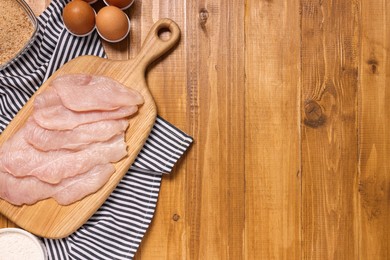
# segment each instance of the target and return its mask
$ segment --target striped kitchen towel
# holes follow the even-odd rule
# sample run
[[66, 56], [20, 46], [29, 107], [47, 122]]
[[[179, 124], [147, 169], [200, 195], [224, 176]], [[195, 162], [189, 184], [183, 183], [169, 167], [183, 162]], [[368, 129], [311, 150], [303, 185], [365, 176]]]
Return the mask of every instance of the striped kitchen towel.
[[[162, 118], [158, 117], [144, 146], [131, 167], [120, 183], [100, 209], [79, 229], [68, 237], [56, 240], [48, 239], [42, 239], [46, 247], [49, 259], [132, 259], [142, 239], [152, 220], [158, 198], [161, 180], [163, 173], [169, 173], [178, 159], [183, 155], [192, 142], [192, 138]], [[62, 65], [71, 59], [81, 55], [93, 55], [105, 57], [104, 49], [97, 34], [93, 33], [86, 37], [81, 38], [73, 36], [64, 29], [61, 16], [63, 7], [70, 0], [52, 0], [49, 6], [38, 18], [39, 27], [37, 37], [29, 49], [12, 64], [0, 71], [0, 134], [16, 114], [43, 82]]]

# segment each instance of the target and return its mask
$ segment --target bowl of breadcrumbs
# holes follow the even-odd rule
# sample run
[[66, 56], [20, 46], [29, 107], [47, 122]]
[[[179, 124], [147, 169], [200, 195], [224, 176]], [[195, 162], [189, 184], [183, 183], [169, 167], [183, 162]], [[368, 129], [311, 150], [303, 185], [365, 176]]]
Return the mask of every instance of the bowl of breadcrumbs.
[[34, 41], [38, 28], [38, 22], [33, 12], [26, 2], [22, 0], [0, 0], [0, 69], [5, 68], [18, 58], [30, 45]]

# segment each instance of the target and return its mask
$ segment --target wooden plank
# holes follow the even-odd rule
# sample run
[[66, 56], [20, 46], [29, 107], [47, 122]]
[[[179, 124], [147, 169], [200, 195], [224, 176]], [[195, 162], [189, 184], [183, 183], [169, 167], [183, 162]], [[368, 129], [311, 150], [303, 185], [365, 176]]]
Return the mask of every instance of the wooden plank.
[[188, 115], [190, 122], [190, 132], [194, 137], [195, 143], [187, 157], [188, 162], [187, 167], [185, 204], [186, 210], [186, 236], [188, 240], [187, 259], [243, 259], [243, 241], [244, 223], [245, 219], [244, 194], [244, 86], [244, 1], [240, 0], [227, 1], [219, 0], [200, 1], [186, 1], [186, 26], [187, 92]]
[[299, 158], [300, 144], [299, 106], [300, 86], [300, 42], [299, 1], [267, 1], [247, 0], [246, 5], [245, 23], [246, 59], [246, 75], [245, 138], [245, 173], [246, 177], [245, 214], [246, 219], [245, 232], [245, 259], [299, 259], [301, 255], [300, 237], [301, 185], [301, 179]]
[[[182, 35], [180, 43], [170, 55], [151, 68], [148, 75], [147, 80], [157, 105], [159, 115], [181, 129], [187, 132], [189, 131], [188, 116], [187, 107], [186, 103], [188, 98], [186, 76], [186, 51], [185, 47], [186, 39], [185, 5], [184, 1], [171, 0], [167, 1], [136, 1], [134, 6], [130, 9], [130, 15], [132, 19], [132, 34], [129, 45], [127, 46], [129, 51], [128, 56], [132, 57], [139, 51], [141, 43], [145, 36], [145, 30], [157, 19], [161, 17], [169, 17], [177, 22], [182, 31]], [[161, 186], [158, 203], [154, 218], [148, 231], [145, 236], [137, 253], [135, 259], [185, 259], [187, 255], [188, 239], [186, 236], [187, 232], [187, 214], [185, 204], [185, 198], [187, 193], [186, 178], [188, 174], [186, 170], [186, 165], [180, 163], [169, 176], [164, 176]]]
[[360, 226], [359, 249], [360, 259], [390, 259], [390, 229], [389, 225], [390, 217], [390, 133], [390, 94], [388, 90], [390, 81], [390, 2], [385, 0], [373, 2], [366, 0], [361, 0], [361, 7], [361, 39], [362, 43], [360, 60], [361, 64], [360, 72], [361, 84], [359, 95], [359, 159], [360, 175], [359, 186], [361, 222]]
[[303, 120], [302, 131], [302, 165], [303, 183], [302, 187], [303, 211], [302, 215], [303, 255], [304, 259], [358, 259], [357, 202], [357, 186], [358, 182], [357, 173], [357, 120], [358, 58], [358, 19], [359, 15], [358, 2], [351, 0], [321, 1], [314, 0], [301, 0], [302, 20], [302, 116]]

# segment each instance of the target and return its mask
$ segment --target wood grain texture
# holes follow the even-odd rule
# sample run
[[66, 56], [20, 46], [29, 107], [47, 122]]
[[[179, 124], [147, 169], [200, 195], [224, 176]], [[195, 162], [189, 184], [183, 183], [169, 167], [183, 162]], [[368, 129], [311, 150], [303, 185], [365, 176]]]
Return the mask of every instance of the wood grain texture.
[[190, 92], [190, 109], [191, 131], [196, 143], [189, 155], [189, 159], [187, 185], [188, 192], [186, 204], [188, 212], [189, 251], [188, 259], [244, 259], [244, 247], [242, 243], [244, 238], [245, 210], [245, 188], [244, 141], [244, 83], [245, 79], [244, 62], [244, 10], [236, 7], [245, 5], [243, 0], [225, 1], [193, 1], [187, 3], [187, 66], [188, 79], [187, 86]]
[[[134, 7], [130, 11], [133, 23], [134, 33], [129, 42], [130, 55], [134, 55], [140, 49], [140, 42], [145, 36], [145, 29], [162, 17], [169, 17], [177, 22], [183, 33], [181, 40], [173, 52], [169, 53], [169, 57], [161, 60], [151, 68], [147, 75], [147, 79], [151, 92], [154, 97], [158, 110], [158, 114], [188, 133], [189, 129], [186, 123], [187, 109], [186, 63], [185, 48], [187, 40], [185, 36], [186, 28], [184, 16], [184, 2], [170, 0], [156, 4], [151, 1], [136, 1]], [[180, 161], [178, 165], [170, 175], [164, 177], [161, 186], [158, 205], [155, 214], [155, 216], [150, 228], [156, 230], [157, 234], [147, 233], [136, 255], [135, 259], [185, 259], [187, 255], [188, 241], [186, 237], [187, 232], [186, 227], [187, 212], [185, 208], [185, 197], [188, 193], [185, 181], [189, 174], [186, 170], [185, 165]]]
[[299, 104], [300, 88], [300, 50], [299, 1], [254, 1], [247, 1], [245, 20], [246, 43], [245, 126], [245, 174], [246, 178], [245, 209], [245, 259], [297, 259], [301, 258], [300, 233], [301, 229], [300, 216], [301, 203], [300, 144]]
[[[161, 116], [193, 136], [195, 141], [189, 152], [180, 161], [171, 175], [163, 177], [157, 209], [151, 226], [143, 240], [135, 259], [339, 259], [390, 260], [390, 159], [390, 134], [389, 82], [390, 77], [389, 46], [390, 2], [386, 0], [371, 1], [365, 0], [195, 0], [137, 1], [127, 12], [132, 20], [130, 38], [118, 44], [104, 43], [108, 56], [113, 59], [123, 60], [135, 57], [151, 25], [161, 17], [170, 17], [180, 25], [183, 37], [175, 50], [150, 68], [147, 81]], [[38, 12], [48, 1], [28, 0]], [[0, 227], [14, 225], [9, 221], [0, 217]]]
[[358, 43], [358, 6], [356, 1], [318, 1], [307, 0], [301, 1], [302, 19], [302, 101], [302, 176], [302, 219], [303, 257], [310, 259], [358, 259], [358, 244], [357, 189], [358, 181], [357, 154], [358, 140], [356, 127], [357, 123], [358, 57], [357, 49]]
[[361, 4], [361, 46], [360, 67], [361, 81], [359, 95], [359, 199], [360, 218], [359, 253], [360, 259], [390, 259], [390, 254], [390, 162], [390, 90], [390, 18], [389, 14], [390, 6], [390, 1], [377, 1], [374, 6], [371, 1], [363, 0]]

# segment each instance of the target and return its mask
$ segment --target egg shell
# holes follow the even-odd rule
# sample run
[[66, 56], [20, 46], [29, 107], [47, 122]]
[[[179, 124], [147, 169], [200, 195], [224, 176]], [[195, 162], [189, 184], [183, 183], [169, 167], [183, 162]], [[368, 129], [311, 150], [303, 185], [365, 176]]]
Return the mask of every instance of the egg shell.
[[108, 5], [115, 6], [123, 10], [123, 9], [127, 9], [128, 8], [133, 4], [134, 0], [104, 0], [104, 2]]
[[83, 35], [88, 33], [94, 29], [95, 25], [95, 13], [92, 7], [87, 3], [83, 1], [72, 1], [65, 6], [63, 10], [63, 20], [64, 24], [69, 31], [77, 35]]
[[98, 32], [101, 36], [109, 41], [117, 41], [121, 39], [126, 36], [129, 30], [129, 22], [126, 14], [122, 10], [117, 7], [113, 6], [106, 6], [99, 10], [98, 14], [96, 16], [96, 27]]

